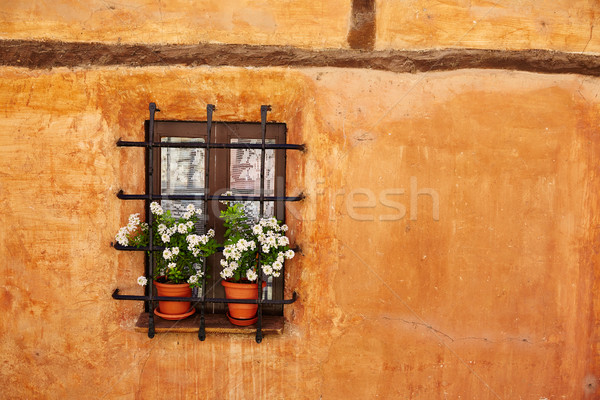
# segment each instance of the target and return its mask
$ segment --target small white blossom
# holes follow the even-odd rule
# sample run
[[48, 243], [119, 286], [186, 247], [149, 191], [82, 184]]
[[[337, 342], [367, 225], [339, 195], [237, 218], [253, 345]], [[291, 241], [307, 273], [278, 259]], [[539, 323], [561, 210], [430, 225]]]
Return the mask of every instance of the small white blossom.
[[197, 283], [198, 281], [198, 275], [193, 275], [188, 279], [188, 283], [193, 284]]
[[274, 277], [278, 277], [280, 276], [280, 272], [278, 271], [274, 271], [272, 275]]
[[157, 229], [159, 234], [161, 234], [161, 235], [165, 233], [167, 229], [166, 225], [164, 224], [159, 224], [158, 228]]
[[136, 226], [140, 224], [139, 212], [135, 214], [132, 214], [130, 215], [128, 220], [129, 224], [127, 225]]
[[290, 249], [285, 252], [285, 258], [288, 259], [292, 259], [294, 257], [295, 253], [293, 250]]
[[195, 211], [195, 207], [193, 203], [190, 203], [186, 208], [187, 211], [189, 212], [193, 212]]
[[127, 227], [123, 227], [121, 228], [120, 228], [116, 236], [115, 235], [115, 239], [120, 245], [124, 246], [128, 246], [129, 245], [129, 241], [127, 236], [128, 232]]
[[168, 234], [164, 233], [161, 236], [161, 241], [162, 239], [163, 243], [168, 243], [170, 240], [170, 236]]
[[184, 213], [182, 217], [187, 220], [191, 218], [194, 214], [194, 212], [193, 212], [188, 211]]
[[252, 229], [253, 233], [256, 235], [258, 235], [262, 233], [263, 231], [262, 227], [259, 225], [254, 225]]
[[172, 262], [170, 263], [169, 263], [167, 267], [170, 269], [176, 268], [176, 263]]
[[207, 235], [211, 238], [215, 236], [215, 232], [214, 229], [209, 229], [207, 233]]
[[288, 231], [288, 226], [285, 224], [283, 224], [280, 228], [281, 231], [286, 232]]
[[145, 276], [141, 276], [137, 278], [137, 281], [138, 285], [143, 286], [147, 285], [147, 278]]
[[[231, 196], [234, 194], [230, 191], [226, 191], [222, 196]], [[219, 200], [220, 203], [227, 205], [229, 204], [229, 201], [227, 200]]]
[[170, 249], [168, 248], [166, 248], [163, 252], [163, 258], [166, 260], [170, 260], [173, 256], [173, 255]]
[[283, 266], [282, 262], [276, 261], [272, 264], [273, 269], [277, 271], [281, 270]]
[[163, 215], [164, 211], [162, 207], [159, 203], [155, 202], [150, 203], [150, 207], [152, 214], [159, 215]]
[[289, 240], [286, 236], [282, 236], [277, 239], [277, 245], [283, 247], [283, 246], [287, 246], [289, 244]]
[[262, 269], [266, 276], [267, 275], [271, 275], [273, 273], [273, 269], [271, 265], [270, 265], [267, 264], [262, 266]]
[[186, 224], [188, 228], [192, 228], [194, 226], [194, 222], [192, 221], [188, 221]]
[[187, 233], [188, 227], [184, 224], [182, 223], [177, 226], [177, 230], [180, 234], [184, 234]]
[[255, 281], [258, 277], [257, 273], [253, 270], [252, 269], [248, 269], [246, 272], [246, 278], [250, 281]]
[[178, 255], [180, 250], [179, 251], [179, 247], [174, 247], [172, 248], [171, 249], [171, 253], [175, 256], [177, 256]]

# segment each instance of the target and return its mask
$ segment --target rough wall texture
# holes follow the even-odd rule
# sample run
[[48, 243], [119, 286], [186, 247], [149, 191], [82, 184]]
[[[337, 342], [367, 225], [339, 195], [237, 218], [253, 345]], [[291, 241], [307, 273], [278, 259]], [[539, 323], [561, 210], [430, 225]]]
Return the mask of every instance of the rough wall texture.
[[574, 52], [598, 52], [600, 48], [600, 37], [596, 25], [599, 21], [600, 13], [600, 2], [593, 0], [546, 0], [530, 1], [514, 0], [498, 1], [476, 0], [450, 0], [392, 1], [378, 0], [377, 5], [378, 14], [377, 35], [377, 48], [410, 48], [453, 47], [514, 49], [541, 48]]
[[[276, 1], [223, 0], [218, 2], [138, 0], [123, 2], [98, 0], [79, 2], [71, 0], [58, 0], [48, 4], [43, 1], [4, 1], [0, 8], [0, 38], [76, 41], [95, 41], [117, 43], [167, 43], [190, 44], [205, 42], [283, 45], [317, 48], [341, 48], [364, 44], [369, 47], [374, 43], [376, 49], [477, 48], [510, 49], [539, 48], [575, 52], [600, 52], [600, 30], [594, 28], [600, 17], [600, 4], [595, 0], [512, 0], [496, 1], [474, 0], [430, 0], [390, 1], [378, 0]], [[373, 28], [369, 11], [373, 2], [376, 15]], [[355, 31], [369, 39], [354, 37]]]
[[[6, 68], [2, 71], [1, 182], [3, 309], [2, 379], [6, 397], [82, 398], [92, 394], [102, 398], [259, 398], [345, 398], [356, 396], [363, 398], [458, 398], [580, 398], [587, 375], [599, 372], [588, 361], [593, 320], [591, 284], [596, 263], [600, 94], [597, 79], [494, 71], [414, 75], [321, 69], [308, 71], [220, 69], [151, 68], [37, 72]], [[308, 199], [289, 211], [290, 232], [305, 254], [292, 261], [285, 282], [299, 293], [300, 302], [286, 308], [286, 333], [257, 345], [251, 337], [211, 336], [203, 344], [192, 334], [164, 334], [152, 340], [132, 329], [140, 304], [110, 300], [114, 287], [136, 294], [134, 279], [143, 270], [139, 256], [118, 253], [108, 245], [120, 224], [142, 205], [118, 200], [114, 192], [142, 190], [140, 153], [114, 147], [118, 138], [140, 139], [148, 101], [157, 100], [164, 116], [177, 119], [200, 119], [205, 103], [216, 103], [220, 120], [259, 120], [259, 104], [272, 104], [271, 119], [288, 123], [290, 142], [307, 144], [308, 152], [289, 157], [289, 192], [306, 191]]]
[[258, 1], [244, 0], [223, 0], [216, 2], [185, 0], [168, 1], [134, 0], [119, 2], [96, 0], [81, 2], [70, 0], [59, 0], [48, 4], [38, 1], [4, 1], [0, 8], [0, 23], [3, 27], [0, 33], [0, 37], [18, 39], [48, 39], [68, 41], [89, 41], [133, 43], [169, 43], [190, 44], [206, 42], [262, 44], [280, 44], [307, 47], [346, 47], [346, 36], [350, 20], [351, 2], [344, 0], [333, 0], [313, 2], [298, 0], [262, 0]]
[[[592, 76], [469, 69], [440, 72], [404, 73], [330, 67], [150, 66], [93, 66], [47, 69], [0, 67], [0, 273], [5, 279], [0, 292], [0, 380], [3, 398], [98, 399], [320, 399], [366, 398], [413, 399], [597, 399], [600, 358], [598, 330], [600, 169], [600, 79]], [[142, 210], [142, 203], [117, 200], [116, 191], [139, 192], [144, 188], [142, 151], [114, 146], [118, 138], [140, 140], [150, 101], [161, 107], [160, 118], [200, 120], [207, 103], [217, 104], [216, 119], [258, 121], [260, 104], [272, 104], [271, 120], [287, 123], [289, 143], [306, 143], [306, 153], [288, 153], [288, 194], [306, 193], [306, 200], [287, 209], [291, 238], [304, 250], [287, 267], [286, 291], [297, 290], [299, 301], [286, 307], [284, 335], [267, 337], [259, 346], [251, 336], [211, 335], [202, 343], [192, 334], [161, 334], [151, 340], [133, 329], [141, 304], [111, 300], [110, 295], [117, 286], [126, 294], [141, 293], [134, 280], [143, 270], [141, 255], [115, 251], [108, 245], [129, 214]], [[352, 2], [222, 2], [210, 10], [194, 2], [92, 3], [95, 13], [71, 1], [53, 2], [12, 2], [1, 5], [1, 38], [146, 43], [195, 43], [199, 41], [257, 44], [281, 44], [312, 48], [346, 48]], [[376, 1], [376, 48], [460, 47], [452, 36], [469, 38], [466, 48], [539, 48], [593, 52], [600, 46], [593, 26], [598, 2], [504, 2], [502, 6], [479, 2], [405, 2], [408, 8], [400, 10], [395, 3]], [[479, 31], [462, 29], [475, 12]], [[273, 18], [277, 26], [266, 24], [264, 12]]]

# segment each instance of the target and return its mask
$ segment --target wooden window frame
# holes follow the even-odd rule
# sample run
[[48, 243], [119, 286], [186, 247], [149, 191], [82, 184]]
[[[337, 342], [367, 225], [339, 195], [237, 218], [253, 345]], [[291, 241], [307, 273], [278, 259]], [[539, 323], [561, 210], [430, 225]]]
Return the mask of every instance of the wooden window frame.
[[[261, 122], [234, 122], [212, 121], [211, 128], [211, 143], [231, 143], [231, 139], [262, 139]], [[221, 195], [229, 189], [230, 181], [230, 166], [232, 149], [212, 148], [210, 152], [209, 167], [209, 195]], [[183, 121], [155, 120], [153, 142], [161, 142], [164, 137], [198, 138], [207, 141], [207, 121]], [[220, 298], [225, 297], [219, 273], [221, 253], [217, 253], [207, 259], [207, 273], [211, 277], [206, 279], [206, 296]], [[275, 156], [274, 196], [281, 198], [285, 197], [286, 181], [286, 151], [282, 149], [273, 149]], [[216, 201], [209, 201], [206, 208], [206, 229], [215, 229], [217, 240], [222, 242], [224, 233], [222, 221], [219, 217], [220, 211], [224, 210], [226, 206]], [[266, 123], [266, 140], [279, 144], [286, 144], [287, 129], [285, 123]], [[153, 165], [153, 194], [161, 194], [161, 148], [154, 148]], [[284, 276], [272, 279], [272, 300], [282, 300], [284, 292]], [[263, 309], [263, 315], [283, 315], [283, 304], [264, 304]], [[206, 305], [206, 312], [218, 314], [225, 313], [227, 306], [222, 303], [211, 303]], [[285, 201], [275, 201], [275, 217], [280, 221], [285, 221]], [[145, 130], [148, 135], [148, 122]]]

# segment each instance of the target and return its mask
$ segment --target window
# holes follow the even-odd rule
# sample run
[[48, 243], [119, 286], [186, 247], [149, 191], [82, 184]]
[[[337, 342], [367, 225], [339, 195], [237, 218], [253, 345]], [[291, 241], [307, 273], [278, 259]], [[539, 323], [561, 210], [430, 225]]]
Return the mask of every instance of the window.
[[[146, 147], [146, 192], [142, 194], [127, 194], [121, 191], [116, 195], [122, 200], [144, 200], [146, 204], [146, 221], [150, 221], [150, 203], [157, 200], [176, 215], [181, 213], [183, 205], [192, 202], [199, 208], [207, 210], [196, 228], [201, 232], [211, 228], [215, 230], [218, 239], [223, 239], [224, 229], [219, 216], [224, 207], [218, 200], [244, 201], [255, 216], [273, 216], [282, 221], [285, 216], [285, 202], [303, 200], [303, 195], [285, 196], [286, 150], [305, 150], [302, 144], [286, 144], [286, 125], [281, 123], [266, 123], [266, 116], [270, 106], [261, 106], [261, 123], [212, 122], [213, 105], [207, 105], [207, 122], [167, 121], [155, 121], [156, 104], [150, 103], [150, 119], [146, 123], [146, 138], [144, 142], [118, 141], [117, 145], [123, 147]], [[145, 301], [145, 312], [141, 314], [136, 324], [136, 330], [147, 331], [150, 338], [162, 331], [197, 332], [200, 340], [204, 340], [206, 332], [218, 332], [237, 333], [241, 329], [222, 324], [227, 319], [221, 314], [231, 300], [225, 298], [220, 281], [220, 253], [207, 260], [207, 272], [211, 277], [207, 279], [200, 294], [196, 293], [192, 298], [179, 298], [180, 301], [193, 301], [200, 306], [201, 312], [174, 327], [170, 322], [159, 318], [156, 322], [152, 310], [157, 300], [150, 281], [144, 296], [120, 294], [118, 287], [113, 293], [113, 299]], [[282, 333], [283, 327], [282, 309], [284, 304], [292, 304], [296, 299], [296, 293], [289, 299], [283, 299], [284, 273], [279, 277], [268, 281], [263, 297], [257, 300], [258, 306], [257, 321], [255, 326], [246, 327], [241, 331], [256, 330], [256, 341], [261, 343], [263, 331]], [[160, 248], [151, 242], [147, 246], [138, 248], [115, 245], [116, 250], [147, 251], [145, 276], [152, 276], [153, 256]], [[230, 190], [234, 195], [223, 195]]]
[[[205, 159], [207, 152], [205, 148], [158, 147], [154, 149], [153, 170], [159, 172], [154, 174], [154, 194], [160, 195], [163, 208], [168, 209], [176, 216], [180, 216], [189, 202], [193, 202], [197, 208], [204, 209], [203, 200], [178, 200], [177, 196], [194, 196], [201, 198], [204, 194], [206, 180], [208, 180], [208, 195], [216, 197], [229, 191], [235, 196], [241, 198], [245, 196], [260, 196], [260, 177], [261, 149], [249, 148], [245, 145], [260, 145], [262, 141], [261, 123], [213, 122], [211, 126], [211, 143], [228, 143], [240, 145], [240, 148], [210, 148], [210, 161], [209, 176], [206, 176]], [[155, 121], [153, 142], [168, 143], [207, 143], [207, 122], [173, 121]], [[264, 196], [284, 198], [285, 194], [285, 149], [267, 149], [265, 156], [265, 175]], [[205, 220], [197, 227], [202, 232], [205, 227], [215, 229], [217, 241], [223, 242], [224, 229], [219, 214], [226, 207], [217, 201], [210, 201], [206, 208]], [[206, 261], [210, 277], [206, 280], [207, 297], [225, 298], [223, 289], [220, 284], [219, 265], [221, 254], [217, 254]], [[266, 144], [286, 144], [286, 125], [281, 123], [266, 123]], [[265, 290], [265, 299], [283, 300], [283, 276], [268, 280]], [[265, 201], [263, 216], [268, 217], [274, 216], [279, 220], [285, 220], [285, 205], [283, 201]], [[283, 306], [279, 304], [263, 305], [263, 313], [269, 315], [282, 315]], [[207, 312], [220, 313], [225, 312], [226, 304], [220, 303], [207, 304]], [[247, 201], [246, 206], [257, 219], [259, 214], [259, 201]]]

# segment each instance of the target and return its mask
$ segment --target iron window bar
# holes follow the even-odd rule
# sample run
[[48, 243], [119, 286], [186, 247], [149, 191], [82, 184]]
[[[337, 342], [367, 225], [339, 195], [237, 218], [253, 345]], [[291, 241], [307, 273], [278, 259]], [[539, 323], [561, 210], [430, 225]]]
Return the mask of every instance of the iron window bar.
[[[150, 142], [124, 141], [119, 139], [117, 142], [117, 146], [122, 147], [148, 147], [171, 148], [206, 148], [229, 149], [263, 149], [262, 144], [258, 143], [219, 143], [197, 142]], [[295, 150], [305, 151], [305, 145], [301, 144], [281, 144], [265, 143], [264, 149]]]
[[129, 200], [141, 200], [145, 199], [162, 200], [212, 200], [235, 201], [259, 201], [262, 199], [267, 202], [270, 201], [281, 201], [292, 202], [304, 200], [304, 195], [294, 196], [251, 196], [239, 195], [233, 196], [203, 195], [205, 194], [197, 195], [159, 195], [137, 194], [126, 194], [121, 190], [117, 195], [118, 199]]
[[[266, 150], [294, 150], [305, 151], [305, 145], [289, 144], [272, 144], [266, 143], [267, 112], [271, 110], [271, 106], [261, 105], [261, 144], [243, 143], [211, 143], [212, 114], [215, 110], [215, 105], [207, 104], [207, 142], [193, 142], [171, 143], [153, 141], [154, 135], [155, 113], [160, 111], [153, 102], [149, 106], [150, 117], [146, 140], [141, 142], [117, 140], [117, 146], [124, 147], [146, 147], [146, 194], [125, 194], [121, 189], [117, 194], [117, 198], [125, 200], [145, 200], [146, 219], [149, 226], [149, 241], [148, 246], [138, 248], [113, 244], [114, 249], [128, 251], [146, 251], [145, 276], [152, 276], [154, 261], [154, 251], [160, 251], [163, 247], [154, 245], [152, 227], [153, 215], [150, 209], [151, 200], [203, 200], [204, 215], [209, 201], [221, 200], [228, 201], [258, 201], [260, 205], [259, 212], [259, 218], [263, 218], [265, 201], [273, 201], [294, 202], [303, 200], [305, 195], [293, 196], [265, 196], [264, 192], [265, 178], [265, 160]], [[153, 180], [153, 151], [154, 147], [197, 148], [206, 148], [205, 167], [205, 186], [203, 195], [162, 195], [154, 194]], [[240, 148], [261, 150], [260, 196], [252, 196], [209, 195], [210, 148], [227, 149], [233, 149]], [[233, 299], [206, 297], [206, 258], [202, 264], [202, 274], [201, 297], [167, 297], [154, 295], [152, 279], [148, 280], [147, 296], [121, 295], [117, 287], [112, 294], [113, 299], [121, 300], [144, 301], [149, 307], [148, 337], [152, 339], [155, 335], [155, 328], [153, 308], [156, 301], [190, 301], [194, 306], [199, 305], [201, 317], [198, 334], [199, 340], [204, 341], [206, 337], [205, 326], [205, 303], [231, 303], [258, 304], [255, 342], [259, 343], [263, 340], [262, 327], [262, 304], [290, 304], [296, 301], [297, 295], [294, 290], [291, 299], [273, 300], [263, 300], [261, 260], [259, 255], [257, 263], [258, 281], [258, 294], [257, 299]], [[285, 277], [285, 269], [281, 274]]]

